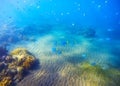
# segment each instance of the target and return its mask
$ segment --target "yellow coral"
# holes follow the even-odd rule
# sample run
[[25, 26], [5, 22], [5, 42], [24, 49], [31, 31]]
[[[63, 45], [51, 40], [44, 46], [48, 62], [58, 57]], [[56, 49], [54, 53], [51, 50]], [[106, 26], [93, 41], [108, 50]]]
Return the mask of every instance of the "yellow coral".
[[[11, 60], [12, 58], [12, 61], [8, 63], [8, 67], [10, 70], [14, 69], [18, 71], [14, 74], [16, 75], [13, 75], [13, 77], [17, 77], [18, 80], [21, 80], [23, 77], [23, 73], [25, 68], [26, 70], [29, 69], [32, 65], [32, 64], [35, 60], [35, 58], [31, 55], [30, 54], [25, 48], [18, 48], [14, 50], [9, 54], [12, 56], [7, 57], [6, 61], [7, 60]], [[0, 86], [11, 86], [12, 83], [14, 83], [14, 79], [13, 82], [10, 77], [5, 75], [2, 76], [4, 77], [0, 77]], [[6, 72], [6, 69], [3, 71]]]
[[23, 66], [25, 69], [29, 69], [30, 67], [30, 66], [29, 62], [25, 61], [23, 64]]
[[29, 69], [34, 61], [35, 61], [35, 58], [33, 56], [29, 55], [28, 55], [23, 63], [23, 65], [22, 65], [25, 69]]
[[27, 54], [27, 50], [24, 48], [18, 48], [16, 49], [12, 51], [11, 51], [10, 55], [13, 55], [11, 56], [16, 55], [23, 55]]
[[0, 83], [0, 86], [11, 86], [12, 82], [11, 78], [9, 77], [4, 77]]
[[17, 67], [17, 71], [22, 73], [23, 71], [23, 67]]
[[25, 48], [18, 48], [14, 50], [11, 52], [11, 55], [15, 58], [17, 58], [17, 62], [19, 65], [20, 66], [21, 66], [26, 69], [29, 69], [30, 68], [32, 63], [34, 62], [35, 58], [31, 55], [29, 54]]

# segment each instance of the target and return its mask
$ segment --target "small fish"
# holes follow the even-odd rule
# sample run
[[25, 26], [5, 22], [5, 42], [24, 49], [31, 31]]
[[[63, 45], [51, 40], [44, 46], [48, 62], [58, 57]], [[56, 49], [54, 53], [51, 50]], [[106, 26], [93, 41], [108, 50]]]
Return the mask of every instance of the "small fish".
[[62, 51], [58, 50], [57, 54], [58, 52], [58, 55], [60, 55], [62, 54]]
[[82, 54], [82, 58], [86, 59], [85, 58], [88, 56], [86, 54]]
[[63, 40], [62, 42], [61, 40], [61, 45], [64, 46], [68, 45], [69, 43], [69, 41]]
[[91, 66], [95, 66], [96, 64], [96, 62], [92, 62], [91, 65]]
[[52, 49], [53, 54], [54, 53], [58, 52], [57, 51], [57, 50], [54, 46]]
[[65, 41], [61, 41], [61, 45], [63, 46], [67, 45], [67, 42]]
[[62, 54], [62, 51], [55, 47], [53, 47], [52, 50], [52, 52], [59, 55]]

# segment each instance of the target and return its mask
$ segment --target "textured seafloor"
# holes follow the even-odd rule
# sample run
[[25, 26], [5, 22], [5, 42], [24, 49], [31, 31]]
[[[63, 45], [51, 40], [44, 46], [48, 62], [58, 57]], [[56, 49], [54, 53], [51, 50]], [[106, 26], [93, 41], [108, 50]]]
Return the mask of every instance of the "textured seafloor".
[[[116, 64], [117, 58], [120, 56], [114, 53], [117, 50], [115, 49], [119, 49], [119, 41], [113, 42], [111, 40], [107, 40], [107, 41], [99, 39], [95, 39], [85, 38], [80, 36], [76, 36], [77, 39], [71, 38], [70, 36], [66, 36], [66, 35], [60, 32], [53, 32], [52, 34], [48, 34], [41, 37], [36, 40], [37, 41], [26, 43], [28, 42], [22, 42], [15, 45], [12, 45], [12, 48], [21, 47], [23, 47], [27, 49], [35, 55], [39, 60], [40, 61], [39, 68], [33, 71], [31, 71], [29, 75], [25, 77], [24, 78], [22, 81], [17, 84], [17, 86], [119, 86], [120, 84], [119, 85], [120, 77], [119, 79], [120, 74], [119, 67], [119, 60]], [[56, 49], [61, 51], [61, 53], [56, 53], [52, 50], [55, 46], [56, 48]], [[65, 45], [63, 43], [61, 46], [60, 42], [62, 42], [59, 40], [63, 40], [68, 41]], [[111, 47], [110, 48], [111, 45], [115, 45]], [[56, 43], [57, 41], [57, 45]], [[99, 67], [100, 65], [100, 69]]]

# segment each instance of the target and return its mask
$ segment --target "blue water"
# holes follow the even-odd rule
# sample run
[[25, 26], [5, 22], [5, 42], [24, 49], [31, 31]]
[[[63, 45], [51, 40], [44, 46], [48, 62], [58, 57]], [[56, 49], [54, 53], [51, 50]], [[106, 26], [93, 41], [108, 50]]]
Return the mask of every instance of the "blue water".
[[[0, 3], [0, 46], [1, 46], [5, 47], [8, 51], [9, 52], [15, 48], [18, 47], [24, 47], [28, 49], [38, 58], [41, 51], [34, 51], [37, 45], [38, 44], [40, 40], [40, 45], [43, 49], [44, 53], [49, 51], [50, 55], [56, 55], [61, 58], [63, 54], [67, 52], [71, 53], [72, 48], [79, 48], [76, 46], [79, 46], [83, 48], [84, 42], [86, 43], [84, 49], [85, 47], [86, 52], [84, 51], [80, 52], [81, 59], [77, 57], [76, 53], [70, 56], [72, 58], [67, 59], [68, 63], [76, 64], [87, 60], [92, 66], [95, 66], [99, 64], [99, 65], [104, 67], [105, 68], [109, 63], [109, 66], [117, 69], [120, 70], [120, 5], [120, 1], [118, 0], [1, 0]], [[34, 46], [31, 43], [35, 43]], [[31, 48], [31, 44], [32, 46], [35, 48]], [[48, 41], [47, 43], [45, 42]]]
[[[112, 1], [106, 0], [96, 1], [98, 0], [92, 0], [82, 1], [77, 0], [75, 1], [71, 0], [67, 1], [68, 0], [64, 1], [58, 0], [60, 1], [52, 0], [42, 0], [38, 1], [32, 0], [31, 1], [25, 0], [21, 1], [15, 0], [14, 1], [10, 0], [5, 0], [0, 3], [0, 21], [1, 27], [5, 25], [7, 25], [12, 28], [14, 28], [8, 25], [12, 25], [18, 29], [25, 26], [32, 26], [33, 24], [37, 25], [42, 24], [57, 24], [55, 23], [71, 25], [76, 26], [76, 25], [89, 26], [87, 27], [91, 26], [103, 31], [105, 36], [108, 36], [119, 40], [119, 34], [120, 20], [119, 11], [120, 13], [119, 1], [117, 0]], [[111, 29], [108, 31], [106, 30]], [[101, 35], [103, 35], [102, 32]], [[114, 35], [115, 34], [117, 35]]]

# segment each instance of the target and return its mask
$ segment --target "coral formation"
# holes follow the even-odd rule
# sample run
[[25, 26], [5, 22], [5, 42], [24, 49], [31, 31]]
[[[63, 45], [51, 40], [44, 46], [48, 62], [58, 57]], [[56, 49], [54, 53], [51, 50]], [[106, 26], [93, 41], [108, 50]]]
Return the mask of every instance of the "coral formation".
[[36, 59], [32, 56], [28, 55], [26, 59], [23, 63], [22, 65], [25, 69], [29, 69], [32, 65], [35, 60]]
[[2, 59], [0, 63], [0, 86], [11, 86], [11, 84], [19, 82], [22, 78], [23, 80], [24, 74], [25, 71], [29, 71], [29, 70], [35, 61], [36, 60], [35, 57], [30, 54], [26, 49], [22, 48], [18, 48], [16, 49], [12, 51], [11, 51], [10, 55], [5, 56], [5, 59]]
[[9, 54], [14, 55], [19, 55], [24, 54], [22, 55], [27, 54], [27, 50], [24, 48], [18, 48], [16, 49], [10, 52], [12, 53]]

